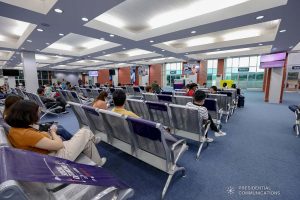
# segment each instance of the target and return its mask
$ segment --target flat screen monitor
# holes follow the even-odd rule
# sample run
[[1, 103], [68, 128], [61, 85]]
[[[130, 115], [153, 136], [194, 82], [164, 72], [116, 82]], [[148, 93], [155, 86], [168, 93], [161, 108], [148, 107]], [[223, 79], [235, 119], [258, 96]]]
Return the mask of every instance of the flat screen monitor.
[[19, 71], [17, 70], [3, 69], [3, 76], [19, 76]]
[[260, 59], [261, 64], [262, 63], [269, 62], [277, 61], [281, 61], [286, 59], [286, 53], [284, 52], [282, 53], [278, 53], [266, 55], [262, 55]]
[[90, 71], [88, 72], [89, 76], [94, 77], [98, 76], [98, 71]]

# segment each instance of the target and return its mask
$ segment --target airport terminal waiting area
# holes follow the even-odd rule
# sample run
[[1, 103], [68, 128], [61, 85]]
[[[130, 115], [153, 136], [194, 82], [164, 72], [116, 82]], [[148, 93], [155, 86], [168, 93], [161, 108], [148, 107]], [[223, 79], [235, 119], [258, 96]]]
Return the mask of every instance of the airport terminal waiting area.
[[[205, 106], [217, 127], [228, 134], [224, 137], [215, 137], [214, 132], [209, 129], [210, 123], [204, 123], [199, 109], [186, 106], [187, 102], [192, 102], [194, 98], [185, 96], [185, 90], [171, 90], [165, 91], [160, 94], [146, 93], [143, 87], [133, 86], [115, 87], [83, 88], [77, 87], [74, 91], [55, 89], [68, 104], [67, 113], [56, 113], [45, 106], [37, 94], [24, 91], [17, 88], [13, 89], [13, 93], [36, 103], [42, 111], [40, 122], [54, 121], [66, 128], [70, 133], [75, 133], [80, 129], [90, 129], [95, 136], [101, 137], [101, 141], [96, 146], [101, 155], [107, 158], [106, 163], [100, 168], [83, 153], [73, 162], [60, 158], [13, 148], [7, 137], [7, 127], [0, 127], [1, 134], [0, 153], [1, 166], [0, 175], [0, 199], [12, 199], [16, 200], [35, 199], [99, 199], [103, 200], [114, 199], [120, 200], [127, 199], [147, 200], [156, 199], [269, 199], [299, 199], [300, 195], [299, 188], [300, 183], [299, 172], [299, 138], [296, 137], [299, 132], [299, 115], [296, 114], [296, 126], [292, 127], [295, 122], [295, 115], [288, 110], [288, 105], [294, 104], [299, 105], [299, 93], [286, 93], [283, 104], [268, 104], [263, 102], [263, 92], [242, 91], [246, 99], [244, 107], [238, 107], [238, 93], [236, 89], [224, 89], [215, 94], [210, 94], [209, 90], [204, 88], [198, 88], [206, 93]], [[141, 117], [136, 118], [112, 112], [113, 104], [111, 95], [117, 90], [123, 90], [127, 97], [125, 108]], [[98, 96], [101, 91], [107, 91], [111, 107], [107, 110], [96, 109], [91, 106], [91, 102]], [[80, 98], [79, 93], [89, 97], [84, 101]], [[204, 139], [206, 136], [215, 139], [210, 143]], [[177, 139], [171, 140], [165, 135], [171, 135]]]

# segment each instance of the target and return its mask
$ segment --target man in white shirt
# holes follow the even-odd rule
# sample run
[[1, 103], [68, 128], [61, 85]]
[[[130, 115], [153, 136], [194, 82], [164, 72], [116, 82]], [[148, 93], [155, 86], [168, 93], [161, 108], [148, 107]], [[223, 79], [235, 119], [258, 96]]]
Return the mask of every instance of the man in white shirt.
[[[200, 90], [197, 90], [194, 94], [193, 98], [193, 102], [191, 102], [187, 103], [187, 106], [191, 107], [198, 108], [198, 111], [199, 110], [203, 120], [209, 120], [211, 123], [209, 128], [215, 132], [215, 136], [217, 137], [221, 136], [225, 136], [226, 134], [226, 133], [219, 130], [213, 121], [211, 117], [208, 112], [207, 108], [203, 106], [206, 96], [205, 92]], [[214, 140], [211, 138], [207, 138], [207, 142], [211, 142]]]

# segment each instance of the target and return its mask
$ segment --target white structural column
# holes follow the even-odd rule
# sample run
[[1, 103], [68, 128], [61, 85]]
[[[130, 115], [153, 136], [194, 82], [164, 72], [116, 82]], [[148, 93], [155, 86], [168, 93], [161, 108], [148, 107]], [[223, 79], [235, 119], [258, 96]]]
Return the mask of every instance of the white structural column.
[[26, 90], [27, 92], [36, 93], [39, 86], [38, 85], [37, 66], [35, 58], [35, 53], [31, 52], [24, 52], [22, 53], [23, 67], [24, 77]]

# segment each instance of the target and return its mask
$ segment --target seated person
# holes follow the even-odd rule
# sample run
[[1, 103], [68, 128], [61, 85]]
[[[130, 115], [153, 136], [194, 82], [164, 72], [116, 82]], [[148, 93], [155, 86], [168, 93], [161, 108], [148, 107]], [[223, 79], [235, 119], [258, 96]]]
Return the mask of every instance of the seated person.
[[[226, 134], [226, 133], [219, 130], [213, 121], [209, 113], [208, 112], [207, 108], [203, 106], [206, 96], [205, 92], [200, 90], [197, 90], [194, 95], [193, 98], [193, 102], [191, 102], [187, 103], [187, 106], [197, 108], [201, 111], [200, 112], [201, 116], [204, 121], [208, 120], [211, 122], [210, 125], [210, 129], [214, 131], [215, 132], [215, 136], [217, 137], [221, 136], [225, 136]], [[207, 138], [207, 142], [211, 142], [214, 140], [211, 138]]]
[[83, 153], [96, 163], [97, 165], [102, 166], [106, 162], [106, 158], [101, 158], [99, 154], [95, 145], [96, 141], [94, 135], [90, 130], [86, 128], [82, 128], [77, 131], [71, 139], [67, 141], [63, 141], [57, 134], [57, 126], [51, 126], [49, 132], [43, 132], [31, 127], [34, 124], [38, 123], [40, 113], [38, 105], [31, 101], [27, 100], [20, 100], [14, 104], [11, 108], [9, 115], [5, 119], [6, 121], [11, 127], [9, 131], [8, 138], [13, 147], [17, 148], [31, 151], [43, 154], [47, 154], [53, 156], [74, 161], [78, 157], [80, 153]]
[[92, 104], [93, 107], [95, 108], [102, 109], [106, 110], [108, 108], [106, 100], [107, 96], [108, 98], [108, 93], [104, 91], [101, 91], [97, 98], [96, 98]]
[[40, 97], [41, 101], [44, 103], [47, 108], [54, 108], [59, 106], [62, 107], [62, 112], [66, 113], [66, 112], [65, 108], [67, 103], [64, 101], [62, 97], [52, 98], [45, 97], [45, 90], [43, 88], [39, 88], [37, 91], [37, 93]]
[[153, 92], [158, 94], [161, 93], [161, 89], [157, 82], [158, 81], [154, 81], [151, 86], [153, 91]]
[[211, 86], [210, 89], [210, 93], [215, 94], [217, 94], [218, 88], [215, 86]]
[[146, 86], [145, 91], [146, 89], [146, 93], [153, 93], [153, 90], [151, 86]]
[[[113, 101], [115, 105], [115, 107], [112, 111], [120, 114], [129, 116], [135, 118], [140, 118], [139, 116], [132, 112], [125, 109], [124, 107], [126, 100], [126, 95], [124, 91], [122, 90], [116, 90], [113, 94]], [[168, 128], [164, 129], [167, 131], [163, 132], [166, 139], [170, 141], [176, 142], [177, 140], [176, 138], [169, 134], [169, 132]]]
[[122, 90], [115, 90], [112, 96], [115, 107], [112, 110], [112, 111], [120, 114], [125, 115], [136, 118], [140, 118], [136, 114], [132, 112], [127, 110], [124, 108], [126, 100], [126, 95], [124, 91]]
[[[3, 115], [4, 120], [8, 115], [9, 115], [11, 107], [17, 102], [21, 100], [23, 100], [23, 98], [17, 95], [9, 95], [5, 100], [5, 105]], [[62, 125], [57, 125], [57, 133], [65, 140], [70, 140], [73, 135], [66, 130]], [[37, 129], [41, 130], [47, 128], [51, 126], [49, 125], [54, 123], [52, 122], [46, 122], [41, 125], [37, 124], [34, 125]], [[2, 124], [7, 132], [9, 131], [10, 127], [8, 126], [6, 122], [2, 123]]]
[[194, 94], [198, 86], [196, 83], [192, 83], [188, 85], [189, 89], [188, 87], [188, 93], [187, 91], [186, 96], [194, 96]]

